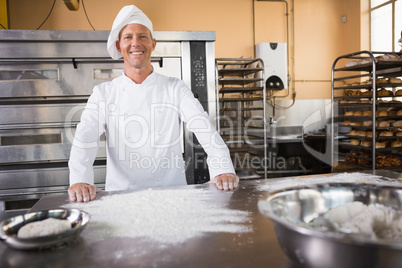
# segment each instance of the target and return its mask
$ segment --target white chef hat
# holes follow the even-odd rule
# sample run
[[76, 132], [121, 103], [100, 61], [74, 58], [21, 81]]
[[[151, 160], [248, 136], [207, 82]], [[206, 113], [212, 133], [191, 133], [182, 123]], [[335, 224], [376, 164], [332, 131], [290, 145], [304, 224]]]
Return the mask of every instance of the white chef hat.
[[120, 30], [125, 26], [133, 23], [140, 24], [148, 28], [153, 36], [153, 25], [151, 21], [140, 9], [133, 5], [129, 5], [122, 8], [116, 17], [113, 23], [112, 29], [109, 35], [107, 43], [107, 48], [108, 52], [113, 59], [118, 59], [122, 57], [121, 53], [117, 50], [116, 45], [116, 41], [118, 41]]

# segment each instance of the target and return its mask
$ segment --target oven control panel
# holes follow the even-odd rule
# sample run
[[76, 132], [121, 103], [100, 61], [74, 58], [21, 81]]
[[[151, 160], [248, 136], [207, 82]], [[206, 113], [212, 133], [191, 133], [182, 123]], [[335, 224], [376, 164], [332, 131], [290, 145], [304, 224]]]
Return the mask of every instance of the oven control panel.
[[[194, 95], [194, 97], [198, 99], [203, 107], [207, 112], [209, 111], [208, 102], [207, 74], [206, 57], [206, 53], [205, 42], [192, 41], [190, 44], [191, 70], [191, 89]], [[193, 133], [193, 151], [192, 156], [193, 160], [194, 180], [194, 184], [204, 183], [210, 180], [208, 168], [206, 164], [206, 160], [207, 156], [200, 144]]]
[[191, 71], [191, 89], [193, 92], [195, 97], [198, 98], [202, 105], [205, 110], [208, 111], [208, 92], [207, 87], [206, 64], [206, 59], [205, 42], [190, 42]]

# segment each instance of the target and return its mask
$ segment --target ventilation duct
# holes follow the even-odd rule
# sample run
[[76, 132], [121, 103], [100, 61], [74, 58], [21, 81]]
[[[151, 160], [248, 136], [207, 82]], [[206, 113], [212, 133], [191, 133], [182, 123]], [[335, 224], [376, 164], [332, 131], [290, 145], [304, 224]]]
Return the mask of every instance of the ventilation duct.
[[67, 6], [69, 10], [76, 11], [79, 9], [79, 0], [64, 0], [65, 5]]

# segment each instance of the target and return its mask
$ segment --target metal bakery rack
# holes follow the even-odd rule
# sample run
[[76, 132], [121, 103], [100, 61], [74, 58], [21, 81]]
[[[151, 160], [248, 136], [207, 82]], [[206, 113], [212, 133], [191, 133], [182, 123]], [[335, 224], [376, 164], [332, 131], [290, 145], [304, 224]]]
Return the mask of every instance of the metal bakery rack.
[[332, 112], [331, 121], [332, 125], [331, 140], [333, 170], [339, 171], [345, 169], [390, 169], [396, 171], [402, 171], [402, 126], [402, 89], [398, 89], [402, 84], [400, 77], [402, 76], [402, 53], [390, 52], [381, 52], [361, 51], [338, 57], [334, 62], [332, 68]]
[[267, 154], [266, 141], [267, 137], [266, 130], [266, 96], [264, 78], [264, 70], [263, 61], [258, 58], [217, 58], [216, 62], [218, 75], [217, 76], [219, 91], [219, 125], [220, 133], [230, 150], [235, 169], [240, 178], [267, 178], [267, 166], [265, 162]]

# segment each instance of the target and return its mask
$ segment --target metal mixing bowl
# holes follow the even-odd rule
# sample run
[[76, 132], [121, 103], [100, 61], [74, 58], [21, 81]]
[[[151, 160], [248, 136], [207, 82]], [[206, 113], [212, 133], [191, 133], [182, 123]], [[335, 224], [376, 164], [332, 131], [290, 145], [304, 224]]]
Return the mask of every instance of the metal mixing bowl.
[[402, 212], [402, 189], [390, 186], [382, 186], [370, 184], [328, 183], [329, 184], [314, 185], [282, 189], [268, 194], [258, 202], [259, 211], [274, 222], [274, 226], [278, 242], [287, 256], [296, 264], [308, 267], [382, 267], [402, 267], [402, 242], [394, 242], [382, 240], [373, 240], [366, 237], [330, 232], [326, 232], [304, 226], [319, 215], [332, 208], [355, 201], [359, 201], [367, 205], [377, 203]]
[[[0, 239], [9, 246], [16, 249], [26, 250], [31, 249], [42, 249], [60, 246], [73, 241], [81, 232], [86, 226], [90, 218], [88, 213], [75, 209], [56, 209], [52, 210], [49, 210], [33, 212], [27, 214], [21, 215], [4, 220], [0, 224]], [[22, 226], [31, 222], [43, 220], [48, 218], [67, 219], [71, 224], [72, 228], [59, 234], [30, 238], [18, 238], [17, 235], [18, 231]]]

